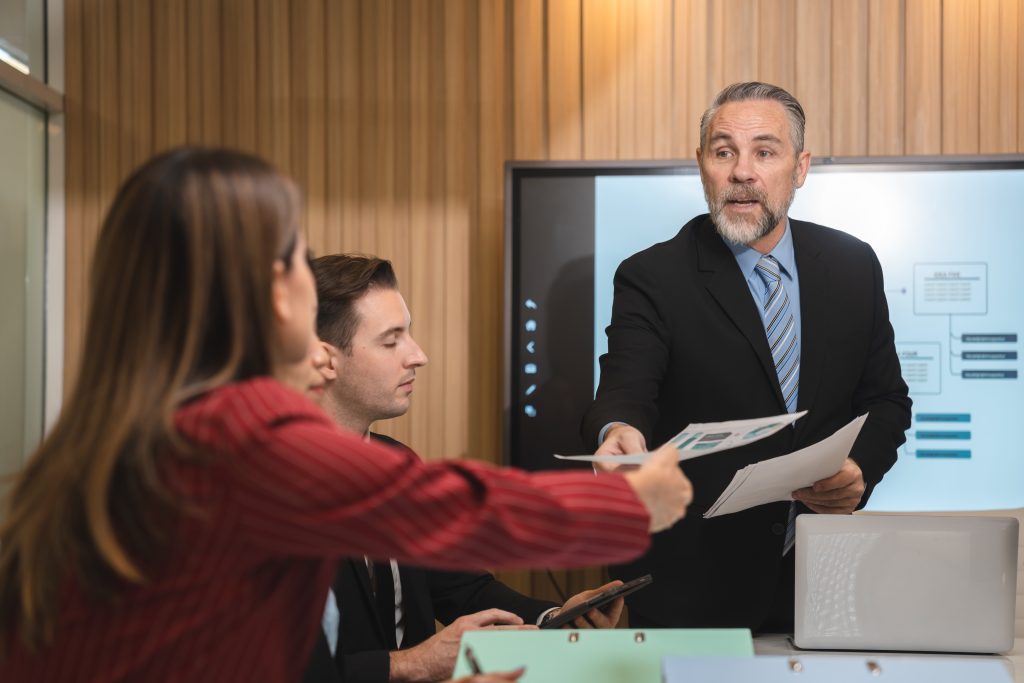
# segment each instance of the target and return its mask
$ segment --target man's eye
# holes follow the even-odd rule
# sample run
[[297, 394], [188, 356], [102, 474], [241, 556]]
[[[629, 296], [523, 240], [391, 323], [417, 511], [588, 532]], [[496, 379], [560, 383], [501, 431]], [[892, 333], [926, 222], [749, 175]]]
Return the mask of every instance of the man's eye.
[[758, 153], [759, 156], [763, 158], [767, 158], [768, 157], [773, 156], [773, 152], [770, 150], [760, 150]]
[[723, 158], [727, 157], [731, 154], [729, 150], [725, 149], [720, 149], [716, 151], [715, 155], [719, 158]]

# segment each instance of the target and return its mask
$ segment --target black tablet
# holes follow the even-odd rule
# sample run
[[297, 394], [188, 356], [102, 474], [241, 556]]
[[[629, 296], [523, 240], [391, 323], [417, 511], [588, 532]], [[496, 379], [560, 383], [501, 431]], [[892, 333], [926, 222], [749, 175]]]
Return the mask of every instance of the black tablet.
[[654, 578], [649, 574], [612, 588], [596, 595], [568, 610], [563, 610], [555, 616], [542, 624], [539, 628], [546, 629], [559, 628], [573, 621], [593, 609], [602, 607], [617, 598], [625, 596], [652, 583]]

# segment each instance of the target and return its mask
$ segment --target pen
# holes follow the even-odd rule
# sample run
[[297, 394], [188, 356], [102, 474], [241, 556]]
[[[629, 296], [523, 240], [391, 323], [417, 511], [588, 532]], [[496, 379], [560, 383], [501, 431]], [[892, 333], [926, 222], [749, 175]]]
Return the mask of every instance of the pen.
[[472, 675], [478, 675], [484, 673], [478, 661], [474, 655], [470, 647], [466, 646], [464, 650], [465, 657], [469, 664]]

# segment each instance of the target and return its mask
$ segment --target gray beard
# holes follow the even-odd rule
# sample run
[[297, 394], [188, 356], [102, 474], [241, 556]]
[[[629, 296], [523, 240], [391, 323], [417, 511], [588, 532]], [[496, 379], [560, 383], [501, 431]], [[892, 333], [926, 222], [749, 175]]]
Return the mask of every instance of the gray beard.
[[[707, 185], [704, 185], [705, 198], [708, 205], [711, 219], [719, 235], [727, 241], [740, 246], [748, 246], [771, 232], [786, 215], [795, 195], [796, 187], [794, 182], [789, 196], [782, 205], [772, 206], [763, 192], [755, 188], [743, 188], [732, 186], [715, 199], [710, 196]], [[731, 199], [755, 199], [761, 204], [762, 212], [759, 219], [741, 219], [734, 220], [727, 216], [725, 209]]]

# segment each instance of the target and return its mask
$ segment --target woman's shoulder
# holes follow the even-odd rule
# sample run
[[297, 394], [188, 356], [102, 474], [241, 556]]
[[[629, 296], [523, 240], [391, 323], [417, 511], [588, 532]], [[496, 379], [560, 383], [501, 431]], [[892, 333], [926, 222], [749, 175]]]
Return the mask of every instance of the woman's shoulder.
[[221, 386], [207, 392], [179, 408], [175, 416], [176, 426], [183, 436], [193, 441], [206, 442], [212, 437], [233, 437], [237, 439], [247, 439], [262, 431], [271, 429], [284, 422], [294, 420], [307, 420], [329, 424], [329, 419], [318, 406], [298, 392], [269, 377], [260, 377]]

